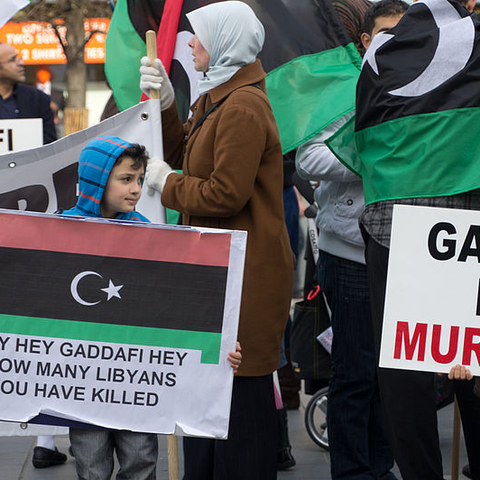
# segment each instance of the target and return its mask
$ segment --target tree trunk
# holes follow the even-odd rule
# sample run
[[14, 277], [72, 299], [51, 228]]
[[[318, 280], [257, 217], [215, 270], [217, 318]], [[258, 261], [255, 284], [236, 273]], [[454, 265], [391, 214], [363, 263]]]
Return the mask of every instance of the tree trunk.
[[70, 108], [85, 108], [86, 98], [86, 92], [87, 68], [84, 59], [84, 43], [85, 39], [84, 26], [84, 13], [81, 8], [73, 8], [65, 17], [68, 44], [66, 47], [67, 62], [66, 77], [68, 96], [66, 106]]

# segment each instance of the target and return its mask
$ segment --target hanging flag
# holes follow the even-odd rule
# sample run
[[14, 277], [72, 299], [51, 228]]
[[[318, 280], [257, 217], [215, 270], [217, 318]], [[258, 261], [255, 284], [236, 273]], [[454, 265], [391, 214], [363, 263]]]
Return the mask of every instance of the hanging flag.
[[453, 0], [424, 0], [413, 4], [394, 29], [376, 36], [365, 56], [357, 90], [356, 117], [352, 119], [329, 140], [329, 145], [342, 162], [362, 177], [366, 204], [390, 199], [443, 196], [456, 194], [480, 188], [480, 169], [477, 160], [480, 156], [480, 80], [480, 21]]
[[[279, 128], [284, 154], [315, 135], [328, 124], [354, 109], [354, 89], [360, 70], [361, 59], [354, 45], [350, 40], [331, 3], [327, 0], [310, 0], [303, 2], [296, 0], [286, 0], [282, 2], [272, 2], [268, 0], [251, 0], [244, 2], [250, 5], [264, 26], [266, 32], [265, 45], [259, 56], [267, 73], [267, 89]], [[170, 74], [175, 90], [180, 116], [186, 121], [189, 107], [197, 95], [196, 84], [199, 74], [194, 71], [188, 41], [193, 33], [185, 14], [213, 1], [184, 0], [178, 25], [177, 37]], [[136, 73], [136, 81], [126, 77], [122, 80], [122, 87], [117, 92], [109, 76], [116, 100], [122, 93], [122, 109], [136, 103], [140, 97], [138, 68], [140, 57], [146, 52], [143, 45], [142, 54], [137, 56], [138, 61], [131, 64]], [[107, 50], [106, 71], [121, 76], [126, 67], [125, 55], [109, 55], [107, 38]], [[113, 19], [108, 35], [112, 37], [112, 43], [117, 43], [114, 23]], [[174, 30], [169, 30], [168, 39], [174, 35]]]
[[29, 4], [32, 0], [2, 0], [0, 7], [0, 28], [12, 18], [14, 14]]
[[110, 428], [159, 433], [173, 433], [226, 438], [228, 429], [233, 372], [227, 360], [228, 352], [234, 350], [238, 327], [247, 232], [202, 229], [45, 214], [11, 212], [5, 210], [0, 213], [0, 356], [2, 367], [0, 374], [0, 409], [4, 420], [25, 422], [41, 414], [63, 419], [64, 424], [73, 420]]
[[285, 154], [311, 138], [332, 122], [354, 109], [355, 103], [355, 86], [360, 72], [361, 58], [355, 46], [348, 36], [331, 2], [327, 0], [311, 0], [307, 2], [300, 2], [293, 0], [273, 4], [267, 0], [259, 0], [254, 2], [248, 2], [256, 12], [266, 29], [265, 45], [259, 56], [267, 73], [267, 91], [279, 129], [283, 152]]

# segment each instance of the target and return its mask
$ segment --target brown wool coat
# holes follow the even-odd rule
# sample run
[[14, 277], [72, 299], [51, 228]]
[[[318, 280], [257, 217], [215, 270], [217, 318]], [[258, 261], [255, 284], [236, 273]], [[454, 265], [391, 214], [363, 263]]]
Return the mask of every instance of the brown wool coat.
[[[162, 204], [182, 213], [184, 224], [195, 226], [243, 230], [248, 232], [246, 259], [239, 327], [239, 336], [243, 358], [239, 376], [257, 376], [269, 374], [278, 367], [281, 340], [288, 317], [292, 290], [293, 272], [293, 259], [283, 213], [283, 162], [277, 126], [265, 90], [265, 73], [258, 59], [256, 62], [241, 69], [227, 82], [202, 95], [192, 107], [193, 117], [184, 125], [180, 122], [175, 105], [162, 112], [165, 159], [172, 167], [183, 170], [183, 174], [172, 173], [168, 176], [162, 195]], [[184, 157], [184, 138], [211, 104], [223, 99], [223, 103], [211, 114], [188, 141]], [[260, 89], [251, 84], [259, 84]]]

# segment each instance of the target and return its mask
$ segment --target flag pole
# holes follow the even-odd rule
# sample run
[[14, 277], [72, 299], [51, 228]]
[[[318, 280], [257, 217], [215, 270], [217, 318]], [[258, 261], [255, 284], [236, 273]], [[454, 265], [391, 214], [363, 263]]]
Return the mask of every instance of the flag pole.
[[169, 480], [179, 480], [178, 452], [177, 436], [173, 435], [167, 435], [168, 451]]
[[[174, 435], [167, 435], [168, 451], [168, 480], [179, 480], [178, 471], [178, 450], [177, 437]], [[157, 36], [153, 30], [148, 30], [145, 37], [147, 45], [147, 56], [153, 64], [153, 62], [157, 57]], [[151, 99], [156, 100], [160, 99], [160, 94], [158, 90], [149, 90], [148, 95]]]
[[459, 460], [460, 438], [460, 421], [461, 421], [459, 408], [457, 399], [455, 394], [454, 403], [454, 418], [453, 423], [452, 456], [451, 479], [454, 480], [458, 480], [459, 476]]
[[[156, 33], [152, 30], [148, 30], [146, 33], [146, 41], [147, 55], [153, 66], [153, 63], [157, 56], [156, 37]], [[159, 90], [150, 90], [148, 95], [150, 99], [159, 99]]]
[[[169, 480], [179, 480], [178, 453], [177, 437], [174, 435], [167, 435], [168, 460]], [[148, 30], [146, 33], [146, 41], [147, 55], [152, 64], [157, 57], [156, 34], [153, 30]], [[148, 95], [150, 99], [159, 99], [159, 90], [150, 90]]]

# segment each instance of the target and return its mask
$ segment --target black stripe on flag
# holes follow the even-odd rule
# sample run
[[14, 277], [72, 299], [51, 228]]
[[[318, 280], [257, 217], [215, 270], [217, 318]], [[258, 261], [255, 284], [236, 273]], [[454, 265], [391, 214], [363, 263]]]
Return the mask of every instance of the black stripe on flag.
[[221, 333], [222, 327], [227, 275], [226, 267], [143, 260], [13, 248], [0, 248], [0, 314], [122, 325]]
[[[432, 113], [454, 109], [476, 107], [480, 107], [480, 93], [477, 84], [480, 73], [480, 21], [475, 14], [470, 15], [467, 10], [455, 1], [450, 1], [451, 8], [458, 12], [459, 19], [468, 17], [475, 31], [471, 55], [465, 66], [459, 69], [457, 73], [435, 88], [423, 93], [403, 95], [395, 92], [417, 80], [430, 67], [439, 48], [440, 30], [430, 8], [424, 3], [414, 3], [394, 28], [383, 34], [389, 36], [387, 41], [377, 49], [368, 49], [373, 58], [366, 57], [357, 86], [357, 97], [355, 127], [356, 131], [396, 119], [417, 114]], [[442, 58], [451, 58], [457, 61], [458, 49], [454, 41], [462, 43], [464, 39], [458, 30], [453, 34], [451, 29], [449, 33], [443, 32], [443, 36], [450, 40], [442, 43]], [[372, 67], [372, 63], [376, 64], [377, 72]], [[457, 30], [465, 27], [458, 25]], [[443, 5], [441, 13], [446, 9]]]

